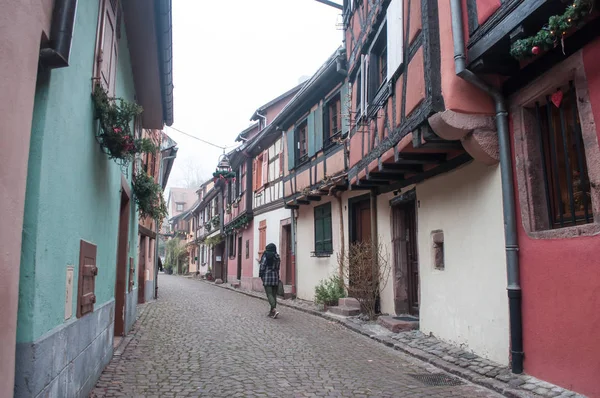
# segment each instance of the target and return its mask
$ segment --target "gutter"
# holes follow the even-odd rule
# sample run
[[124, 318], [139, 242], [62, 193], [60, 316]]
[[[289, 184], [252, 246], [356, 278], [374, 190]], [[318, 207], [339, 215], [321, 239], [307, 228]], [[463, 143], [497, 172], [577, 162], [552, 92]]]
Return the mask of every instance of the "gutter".
[[47, 47], [40, 49], [40, 60], [41, 64], [50, 69], [68, 67], [72, 42], [77, 6], [77, 0], [56, 0], [53, 11], [51, 30], [51, 37]]
[[174, 120], [173, 87], [173, 55], [172, 32], [172, 0], [155, 0], [155, 10], [157, 22], [157, 34], [159, 61], [159, 66], [161, 74], [161, 90], [163, 106], [163, 120], [167, 126], [171, 126]]
[[455, 68], [456, 75], [484, 91], [494, 99], [496, 111], [496, 126], [498, 135], [502, 190], [504, 224], [505, 236], [505, 247], [507, 266], [507, 290], [509, 302], [510, 335], [511, 343], [511, 369], [513, 373], [519, 374], [523, 372], [523, 358], [524, 360], [522, 329], [522, 290], [520, 284], [520, 277], [518, 252], [519, 248], [517, 235], [514, 193], [514, 187], [508, 116], [505, 99], [501, 92], [483, 81], [466, 67], [466, 60], [464, 46], [464, 41], [462, 0], [451, 0], [451, 12]]

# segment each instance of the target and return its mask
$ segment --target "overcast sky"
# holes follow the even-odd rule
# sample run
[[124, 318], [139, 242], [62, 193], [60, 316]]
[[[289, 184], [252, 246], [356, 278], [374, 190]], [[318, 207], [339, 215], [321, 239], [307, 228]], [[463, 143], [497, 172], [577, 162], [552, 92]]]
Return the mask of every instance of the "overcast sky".
[[[342, 43], [342, 32], [339, 28], [341, 11], [313, 0], [173, 0], [174, 88], [174, 127], [221, 146], [233, 146], [235, 137], [250, 124], [249, 119], [257, 108], [298, 84], [301, 76], [311, 76]], [[168, 182], [168, 186], [182, 186], [192, 172], [211, 177], [222, 150], [209, 146], [167, 127], [165, 131], [178, 143], [179, 152]]]

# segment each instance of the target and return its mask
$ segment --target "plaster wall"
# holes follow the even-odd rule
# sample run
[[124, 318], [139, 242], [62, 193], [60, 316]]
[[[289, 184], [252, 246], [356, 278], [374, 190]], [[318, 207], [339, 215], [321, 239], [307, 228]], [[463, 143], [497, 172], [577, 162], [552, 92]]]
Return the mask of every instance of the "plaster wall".
[[[237, 280], [237, 276], [238, 256], [241, 255], [242, 261], [242, 284], [249, 289], [248, 284], [250, 283], [247, 278], [252, 278], [253, 274], [253, 268], [254, 258], [258, 256], [253, 254], [254, 246], [253, 248], [254, 238], [254, 223], [252, 220], [246, 229], [237, 233], [242, 234], [235, 236], [236, 252], [235, 250], [236, 256], [233, 258], [228, 258], [228, 280], [231, 282]], [[238, 249], [238, 239], [241, 235], [242, 240], [241, 253]], [[246, 243], [248, 241], [249, 254], [247, 259], [246, 257]]]
[[[418, 247], [420, 278], [420, 330], [456, 345], [460, 345], [481, 356], [506, 365], [509, 358], [509, 333], [508, 302], [506, 292], [506, 267], [504, 244], [500, 170], [498, 166], [486, 166], [474, 162], [449, 173], [431, 179], [417, 186]], [[435, 269], [432, 258], [431, 233], [435, 230], [444, 230], [444, 270]]]
[[3, 95], [0, 101], [0, 113], [2, 117], [0, 128], [0, 218], [2, 222], [0, 237], [3, 247], [0, 257], [0, 363], [0, 396], [11, 396], [13, 389], [18, 298], [19, 270], [27, 170], [33, 107], [41, 36], [49, 34], [53, 4], [54, 0], [0, 0], [0, 55], [0, 89]]
[[[60, 331], [65, 322], [72, 323], [74, 328], [83, 328], [93, 313], [76, 320], [77, 289], [80, 239], [97, 245], [97, 266], [99, 270], [95, 283], [96, 309], [115, 299], [115, 290], [117, 241], [120, 206], [122, 169], [100, 150], [95, 138], [96, 125], [91, 97], [91, 81], [99, 6], [97, 1], [78, 3], [69, 67], [40, 73], [37, 79], [29, 156], [21, 256], [17, 341], [23, 346]], [[122, 27], [117, 68], [116, 95], [132, 102], [135, 96], [126, 32]], [[132, 204], [129, 217], [128, 256], [137, 265], [138, 216], [136, 206]], [[66, 272], [69, 265], [74, 267], [73, 301], [66, 304]], [[60, 370], [65, 364], [57, 357], [44, 365]], [[111, 333], [101, 344], [112, 346], [113, 337]], [[71, 316], [65, 320], [65, 305], [71, 306]], [[89, 359], [96, 365], [104, 359], [100, 355]], [[131, 167], [125, 176], [127, 183], [131, 184]], [[137, 269], [133, 281], [137, 285]], [[136, 319], [132, 311], [127, 317]]]

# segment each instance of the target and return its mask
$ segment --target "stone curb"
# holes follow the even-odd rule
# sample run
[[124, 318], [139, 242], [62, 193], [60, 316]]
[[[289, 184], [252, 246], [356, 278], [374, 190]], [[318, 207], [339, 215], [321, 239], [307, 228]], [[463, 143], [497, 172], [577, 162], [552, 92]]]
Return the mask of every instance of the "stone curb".
[[[407, 354], [423, 361], [431, 364], [447, 372], [467, 380], [477, 385], [487, 388], [510, 398], [526, 398], [539, 397], [539, 395], [515, 389], [500, 381], [495, 379], [484, 377], [477, 373], [454, 365], [422, 350], [412, 347], [406, 346], [396, 341], [385, 336], [374, 335], [364, 330], [359, 326], [344, 319], [340, 319], [318, 311], [291, 305], [282, 301], [278, 301], [278, 305], [297, 310], [335, 322], [357, 333], [370, 338], [389, 347]], [[257, 299], [267, 301], [267, 298], [259, 297], [251, 293], [245, 291], [232, 288], [224, 284], [218, 285], [212, 282], [201, 279], [196, 279], [212, 286], [218, 287]]]

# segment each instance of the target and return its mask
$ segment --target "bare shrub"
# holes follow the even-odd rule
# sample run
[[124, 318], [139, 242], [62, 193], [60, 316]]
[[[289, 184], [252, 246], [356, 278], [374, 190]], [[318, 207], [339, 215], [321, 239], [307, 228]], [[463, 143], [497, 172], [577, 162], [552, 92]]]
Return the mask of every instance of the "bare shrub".
[[383, 245], [379, 244], [375, 245], [370, 241], [356, 242], [349, 245], [348, 253], [342, 253], [338, 254], [338, 262], [344, 286], [348, 293], [348, 296], [357, 299], [361, 307], [361, 312], [369, 317], [369, 319], [374, 319], [376, 315], [376, 304], [380, 293], [385, 287], [388, 281], [391, 268], [388, 254]]

